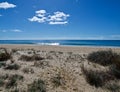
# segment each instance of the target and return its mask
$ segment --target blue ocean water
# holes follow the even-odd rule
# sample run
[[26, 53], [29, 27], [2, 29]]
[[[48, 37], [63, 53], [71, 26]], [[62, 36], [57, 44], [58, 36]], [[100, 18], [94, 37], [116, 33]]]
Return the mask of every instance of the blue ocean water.
[[120, 47], [120, 40], [0, 40], [0, 44], [30, 44], [45, 45], [60, 45], [75, 46], [111, 46]]

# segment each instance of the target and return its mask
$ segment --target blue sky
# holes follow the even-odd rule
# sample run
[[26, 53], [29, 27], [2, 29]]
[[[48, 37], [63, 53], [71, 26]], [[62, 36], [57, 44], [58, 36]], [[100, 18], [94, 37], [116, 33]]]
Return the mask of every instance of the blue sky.
[[0, 39], [115, 39], [120, 40], [120, 0], [0, 0]]

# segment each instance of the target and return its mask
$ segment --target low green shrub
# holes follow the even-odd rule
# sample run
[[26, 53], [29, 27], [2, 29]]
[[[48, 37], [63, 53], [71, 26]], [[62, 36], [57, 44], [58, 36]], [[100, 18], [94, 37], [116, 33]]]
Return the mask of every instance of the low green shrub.
[[82, 68], [82, 71], [85, 76], [87, 82], [91, 85], [97, 87], [101, 87], [107, 82], [110, 80], [114, 80], [114, 76], [111, 75], [110, 72], [105, 72], [92, 70], [88, 70], [84, 68]]
[[43, 80], [39, 79], [37, 80], [36, 80], [32, 83], [28, 85], [28, 92], [46, 92], [46, 86]]
[[118, 79], [120, 79], [120, 70], [116, 65], [112, 65], [110, 68], [111, 73]]
[[34, 71], [33, 68], [23, 68], [22, 72], [23, 70], [23, 72], [28, 74], [31, 73], [31, 74], [35, 72]]
[[120, 92], [120, 84], [116, 81], [112, 82], [110, 84], [110, 82], [105, 85], [105, 89], [106, 87], [109, 91], [110, 89], [110, 92]]
[[6, 62], [0, 62], [0, 68], [3, 67], [7, 66], [6, 65]]
[[4, 69], [9, 70], [18, 70], [20, 67], [20, 65], [16, 64], [11, 64], [7, 65]]
[[9, 54], [5, 48], [0, 48], [0, 61], [5, 61], [11, 58], [10, 52]]
[[17, 86], [17, 81], [19, 80], [23, 80], [23, 76], [21, 75], [13, 74], [15, 75], [8, 76], [7, 80], [9, 81], [6, 83], [6, 88], [9, 88]]
[[98, 51], [90, 53], [87, 58], [89, 61], [100, 64], [101, 65], [105, 66], [113, 64], [113, 62], [115, 58], [117, 55], [117, 53], [115, 53], [110, 50], [106, 51]]
[[22, 55], [19, 59], [19, 60], [28, 61], [34, 61], [35, 60], [36, 61], [41, 60], [45, 59], [44, 58], [37, 55], [30, 56], [24, 55]]
[[61, 74], [57, 74], [57, 76], [56, 76], [51, 79], [54, 87], [58, 87], [64, 85], [64, 81], [65, 82], [61, 76], [59, 75]]

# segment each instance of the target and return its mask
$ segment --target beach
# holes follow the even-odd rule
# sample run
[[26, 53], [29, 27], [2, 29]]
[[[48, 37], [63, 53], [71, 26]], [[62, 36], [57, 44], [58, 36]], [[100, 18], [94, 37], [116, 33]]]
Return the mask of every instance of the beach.
[[[111, 92], [111, 91], [105, 88], [92, 86], [86, 81], [85, 76], [82, 71], [81, 68], [83, 66], [87, 68], [87, 69], [91, 69], [101, 71], [107, 71], [109, 67], [105, 67], [98, 64], [89, 62], [87, 59], [88, 54], [98, 51], [108, 51], [110, 50], [116, 53], [120, 53], [120, 48], [114, 47], [101, 47], [97, 46], [97, 47], [89, 46], [83, 47], [85, 46], [46, 46], [22, 44], [17, 44], [19, 45], [13, 44], [1, 44], [0, 47], [1, 49], [4, 48], [12, 55], [12, 59], [9, 59], [5, 61], [7, 66], [0, 68], [0, 75], [10, 74], [8, 75], [15, 74], [21, 75], [23, 76], [23, 80], [21, 81], [20, 79], [17, 83], [17, 88], [19, 91], [20, 92], [28, 92], [28, 85], [29, 85], [35, 80], [40, 79], [44, 81], [45, 85], [45, 92]], [[6, 67], [11, 64], [11, 62], [20, 66], [19, 69], [7, 69]], [[1, 92], [7, 92], [6, 89], [7, 88], [1, 87], [0, 88]], [[58, 78], [57, 74], [58, 75], [59, 75], [61, 79], [59, 84], [58, 80], [53, 80], [56, 78]], [[14, 92], [10, 90], [12, 90], [15, 88], [14, 87], [9, 89], [10, 91], [8, 92]], [[33, 58], [29, 56], [33, 56], [34, 54], [34, 58]], [[57, 84], [54, 83], [58, 83], [58, 87]], [[29, 57], [29, 58], [27, 57], [28, 55]]]

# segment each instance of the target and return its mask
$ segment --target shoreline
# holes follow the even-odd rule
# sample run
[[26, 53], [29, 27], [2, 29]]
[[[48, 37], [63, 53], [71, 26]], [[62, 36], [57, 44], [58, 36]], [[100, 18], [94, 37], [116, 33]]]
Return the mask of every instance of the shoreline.
[[16, 49], [33, 49], [45, 51], [55, 51], [70, 52], [83, 52], [81, 53], [85, 52], [88, 53], [93, 51], [102, 50], [108, 50], [112, 49], [114, 51], [120, 52], [120, 47], [116, 47], [102, 46], [68, 46], [58, 45], [60, 46], [56, 45], [58, 46], [54, 45], [37, 45], [33, 44], [35, 45], [31, 44], [0, 44], [0, 48]]

